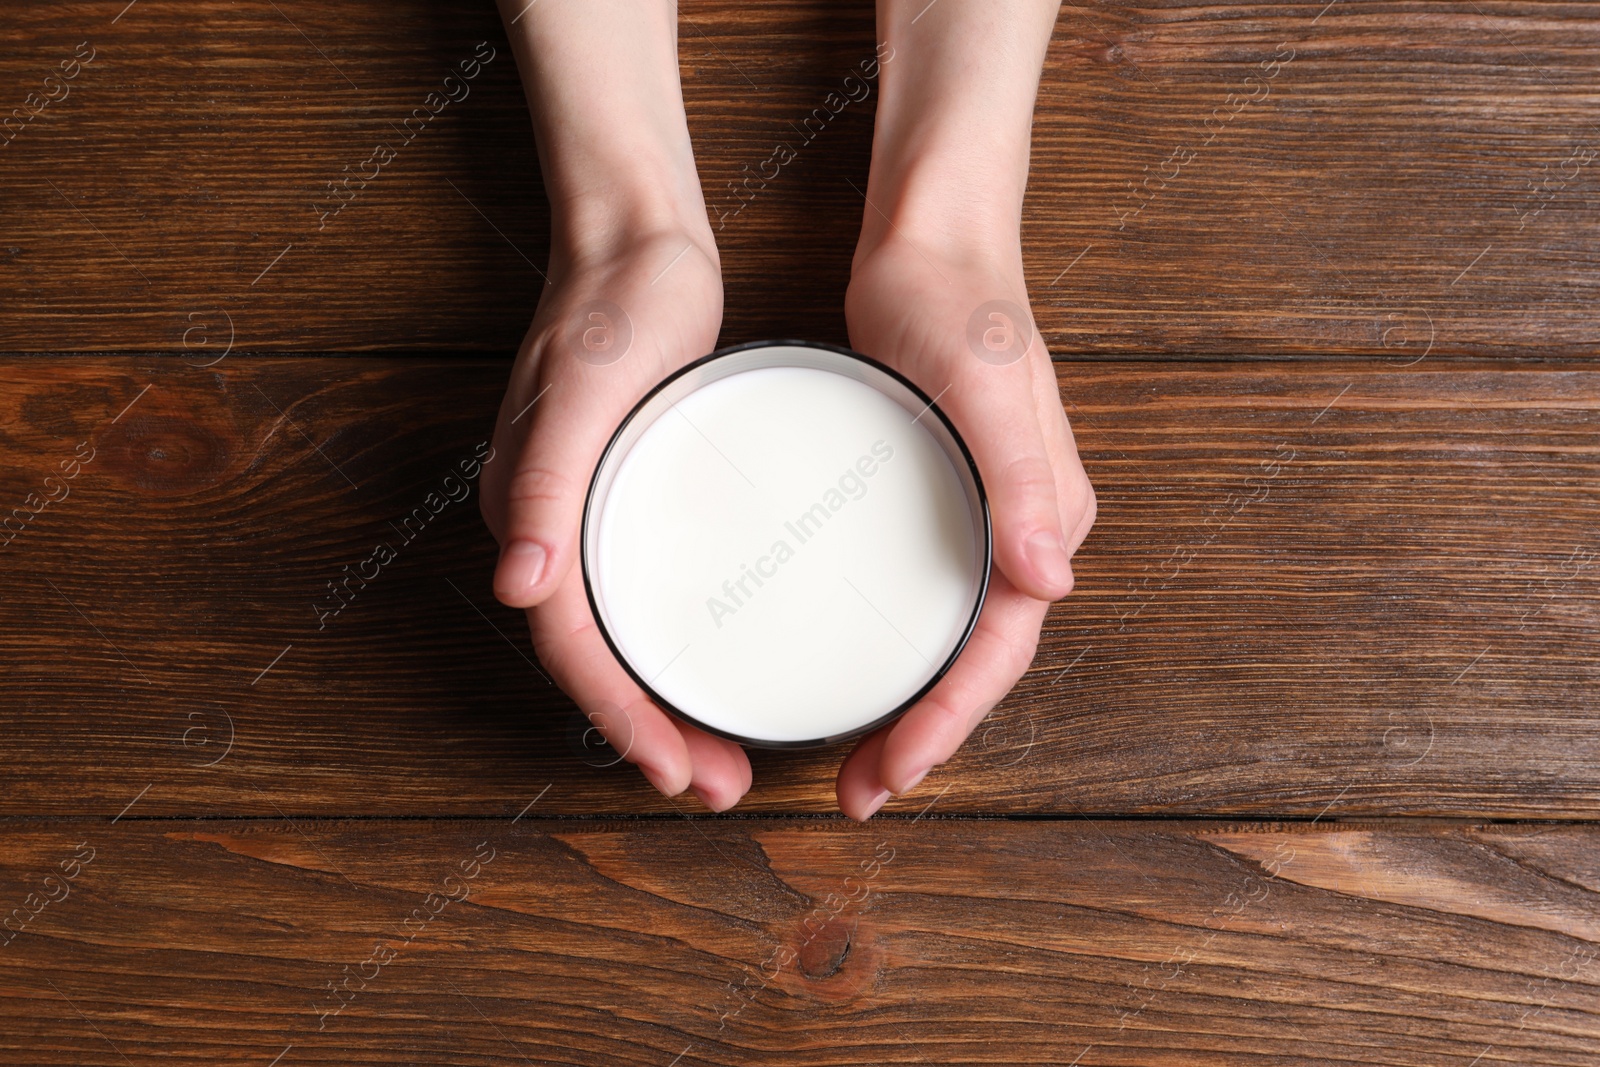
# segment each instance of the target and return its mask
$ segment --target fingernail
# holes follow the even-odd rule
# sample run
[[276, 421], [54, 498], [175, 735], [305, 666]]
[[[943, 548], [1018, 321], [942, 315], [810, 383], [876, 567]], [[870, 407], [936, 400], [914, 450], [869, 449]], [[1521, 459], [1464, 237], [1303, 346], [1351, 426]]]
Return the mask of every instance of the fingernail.
[[864, 821], [869, 818], [879, 810], [886, 802], [892, 794], [888, 789], [883, 789], [868, 803], [864, 812], [859, 821]]
[[931, 767], [922, 770], [912, 777], [901, 789], [894, 791], [896, 795], [902, 796], [910, 792], [924, 779], [931, 769]]
[[672, 797], [682, 790], [669, 791], [663, 783], [667, 780], [667, 774], [646, 764], [639, 764], [640, 771], [655, 788], [665, 796]]
[[543, 574], [547, 558], [546, 550], [538, 543], [525, 539], [517, 539], [506, 548], [502, 558], [502, 565], [512, 568], [506, 585], [524, 595], [531, 591], [538, 583]]
[[1040, 530], [1028, 538], [1025, 544], [1026, 555], [1033, 568], [1046, 585], [1055, 588], [1069, 587], [1072, 582], [1070, 559], [1064, 542], [1058, 534]]
[[702, 790], [700, 787], [691, 785], [690, 789], [699, 800], [710, 810], [714, 812], [719, 812], [726, 809], [730, 805], [718, 806], [714, 803], [707, 792]]

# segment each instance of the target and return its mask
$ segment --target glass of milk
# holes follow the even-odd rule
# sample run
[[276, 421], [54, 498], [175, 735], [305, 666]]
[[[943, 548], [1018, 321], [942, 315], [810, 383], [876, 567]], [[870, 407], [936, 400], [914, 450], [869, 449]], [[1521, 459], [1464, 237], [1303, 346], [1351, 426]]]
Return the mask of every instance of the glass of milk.
[[987, 589], [993, 545], [987, 503], [977, 468], [952, 424], [925, 394], [895, 371], [848, 349], [795, 341], [766, 341], [720, 350], [675, 372], [642, 400], [618, 428], [598, 464], [585, 502], [581, 567], [595, 620], [619, 662], [661, 708], [702, 729], [755, 748], [800, 748], [829, 744], [867, 733], [899, 716], [926, 693], [951, 665], [974, 629]]

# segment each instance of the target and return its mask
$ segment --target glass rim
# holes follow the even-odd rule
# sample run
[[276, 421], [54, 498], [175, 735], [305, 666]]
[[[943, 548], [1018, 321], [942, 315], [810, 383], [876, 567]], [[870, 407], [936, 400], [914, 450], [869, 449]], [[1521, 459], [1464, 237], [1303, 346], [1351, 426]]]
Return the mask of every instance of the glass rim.
[[[585, 594], [594, 622], [614, 659], [659, 709], [705, 732], [751, 748], [775, 750], [803, 750], [828, 746], [864, 736], [897, 719], [924, 697], [947, 674], [971, 638], [987, 598], [993, 562], [993, 531], [987, 496], [978, 467], [956, 426], [928, 395], [903, 374], [877, 360], [849, 348], [825, 343], [790, 339], [773, 339], [748, 342], [719, 349], [681, 366], [645, 393], [621, 420], [602, 451], [589, 480], [583, 505], [579, 554]], [[947, 657], [913, 694], [884, 714], [864, 724], [839, 733], [813, 739], [779, 740], [756, 738], [711, 725], [669, 702], [629, 661], [612, 634], [596, 594], [590, 546], [594, 533], [596, 497], [602, 480], [619, 447], [643, 411], [665, 391], [708, 364], [759, 349], [788, 347], [814, 350], [856, 361], [896, 382], [926, 405], [924, 413], [932, 411], [948, 434], [965, 465], [978, 506], [973, 528], [983, 530], [981, 571], [971, 611]]]

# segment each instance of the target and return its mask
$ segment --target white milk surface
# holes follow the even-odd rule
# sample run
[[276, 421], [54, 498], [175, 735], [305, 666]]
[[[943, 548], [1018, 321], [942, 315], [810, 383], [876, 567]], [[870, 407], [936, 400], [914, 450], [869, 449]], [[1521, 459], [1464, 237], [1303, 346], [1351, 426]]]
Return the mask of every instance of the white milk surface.
[[983, 546], [953, 464], [920, 420], [872, 386], [829, 371], [798, 367], [770, 367], [736, 373], [690, 393], [645, 431], [623, 461], [598, 513], [598, 537], [591, 578], [610, 633], [630, 665], [673, 706], [706, 725], [757, 741], [807, 741], [842, 734], [886, 715], [920, 689], [944, 663], [962, 636], [981, 586]]

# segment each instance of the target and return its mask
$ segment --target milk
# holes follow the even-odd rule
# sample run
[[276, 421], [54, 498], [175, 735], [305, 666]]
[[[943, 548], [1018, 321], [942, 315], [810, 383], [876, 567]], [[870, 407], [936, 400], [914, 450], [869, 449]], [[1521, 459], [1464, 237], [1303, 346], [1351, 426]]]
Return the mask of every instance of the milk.
[[586, 570], [597, 617], [622, 662], [666, 707], [713, 731], [755, 745], [784, 746], [820, 743], [859, 732], [900, 710], [942, 672], [969, 634], [985, 588], [989, 556], [987, 515], [976, 478], [949, 429], [923, 399], [869, 363], [826, 349], [768, 344], [713, 359], [646, 402], [615, 442], [598, 471], [585, 528]]

